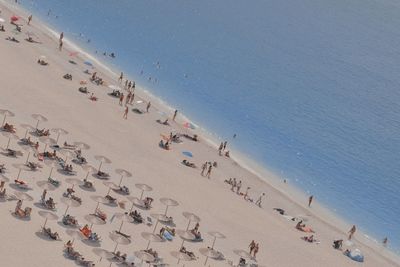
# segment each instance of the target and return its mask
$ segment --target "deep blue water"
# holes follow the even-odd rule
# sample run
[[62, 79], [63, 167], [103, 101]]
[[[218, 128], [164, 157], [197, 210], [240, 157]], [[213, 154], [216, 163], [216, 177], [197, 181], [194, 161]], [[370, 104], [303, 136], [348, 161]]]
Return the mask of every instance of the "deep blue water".
[[[40, 0], [30, 1], [24, 0], [23, 4], [70, 37], [91, 50], [115, 52], [118, 58], [108, 62], [124, 70], [152, 92], [180, 110], [193, 120], [219, 136], [230, 139], [234, 132], [237, 136], [232, 145], [251, 158], [288, 179], [333, 209], [339, 214], [380, 240], [385, 236], [389, 237], [392, 248], [400, 248], [400, 136], [400, 4], [393, 0], [302, 0], [204, 1], [184, 0], [169, 1], [151, 0], [142, 1], [120, 0]], [[92, 39], [88, 45], [85, 38]]]

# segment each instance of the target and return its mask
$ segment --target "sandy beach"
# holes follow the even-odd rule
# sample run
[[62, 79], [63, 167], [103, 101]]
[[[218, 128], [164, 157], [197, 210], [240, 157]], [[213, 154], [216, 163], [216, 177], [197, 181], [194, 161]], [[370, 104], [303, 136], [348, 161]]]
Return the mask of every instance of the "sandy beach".
[[[122, 184], [129, 188], [131, 197], [140, 197], [141, 191], [134, 185], [147, 184], [154, 190], [145, 192], [144, 196], [154, 198], [151, 209], [146, 210], [135, 207], [146, 221], [148, 217], [152, 218], [153, 225], [124, 222], [122, 232], [131, 236], [129, 245], [119, 245], [118, 249], [132, 259], [135, 252], [146, 249], [148, 241], [142, 237], [142, 232], [158, 233], [163, 224], [159, 223], [155, 229], [156, 220], [150, 214], [164, 214], [166, 206], [159, 199], [172, 198], [180, 205], [168, 207], [168, 216], [174, 217], [172, 227], [178, 230], [186, 230], [189, 220], [183, 216], [183, 212], [190, 212], [199, 216], [202, 241], [196, 242], [186, 241], [183, 246], [197, 256], [195, 260], [179, 262], [170, 252], [179, 251], [183, 240], [176, 234], [172, 241], [152, 242], [149, 246], [156, 251], [163, 262], [173, 266], [204, 266], [206, 259], [198, 249], [212, 247], [213, 239], [209, 232], [218, 231], [227, 237], [216, 239], [215, 250], [223, 254], [224, 260], [207, 259], [207, 266], [237, 266], [240, 256], [233, 251], [240, 250], [249, 251], [249, 244], [253, 240], [260, 245], [256, 258], [244, 258], [249, 266], [371, 266], [400, 266], [398, 257], [382, 246], [369, 241], [362, 232], [357, 231], [350, 246], [343, 245], [343, 251], [333, 249], [332, 242], [338, 239], [347, 240], [347, 232], [352, 225], [337, 218], [315, 202], [311, 208], [307, 208], [307, 198], [274, 176], [261, 179], [228, 157], [218, 155], [217, 149], [199, 136], [198, 142], [182, 137], [180, 143], [172, 142], [170, 151], [161, 148], [158, 143], [171, 132], [192, 135], [199, 134], [194, 130], [183, 127], [184, 120], [178, 115], [176, 122], [172, 121], [172, 112], [152, 99], [139, 88], [136, 88], [134, 105], [128, 105], [129, 111], [127, 119], [123, 119], [125, 105], [119, 105], [118, 99], [109, 95], [113, 90], [108, 86], [113, 85], [121, 87], [121, 91], [126, 95], [123, 84], [118, 82], [118, 76], [100, 66], [66, 41], [61, 52], [58, 48], [58, 39], [34, 16], [31, 25], [26, 25], [28, 14], [0, 0], [1, 18], [5, 18], [5, 32], [0, 32], [0, 56], [2, 64], [0, 75], [1, 92], [0, 109], [12, 111], [16, 116], [7, 116], [6, 122], [15, 126], [18, 137], [23, 138], [26, 130], [20, 124], [31, 124], [34, 128], [37, 122], [31, 114], [41, 114], [49, 120], [40, 122], [39, 129], [64, 128], [69, 134], [61, 135], [58, 144], [80, 142], [88, 144], [90, 149], [81, 151], [89, 164], [97, 168], [100, 163], [94, 156], [103, 155], [111, 160], [110, 164], [103, 163], [101, 170], [110, 174], [110, 181], [118, 185], [120, 178], [115, 169], [127, 169], [133, 176], [124, 178]], [[87, 173], [78, 165], [71, 162], [76, 175], [71, 177], [55, 170], [52, 176], [61, 182], [60, 187], [46, 194], [55, 200], [57, 220], [48, 220], [47, 226], [60, 235], [61, 241], [53, 241], [40, 232], [44, 219], [37, 212], [45, 210], [39, 203], [42, 190], [36, 182], [46, 180], [51, 169], [37, 157], [31, 157], [30, 161], [37, 162], [43, 166], [37, 171], [22, 171], [20, 176], [33, 190], [24, 191], [33, 197], [33, 201], [24, 201], [22, 207], [32, 207], [31, 220], [22, 220], [12, 215], [17, 201], [11, 198], [19, 189], [13, 184], [19, 171], [13, 165], [24, 163], [28, 152], [13, 138], [8, 146], [25, 154], [16, 158], [0, 155], [0, 163], [5, 165], [6, 188], [8, 197], [0, 203], [1, 226], [0, 237], [3, 241], [0, 245], [2, 266], [76, 266], [75, 262], [64, 255], [64, 244], [72, 238], [65, 231], [72, 228], [62, 224], [61, 219], [67, 206], [61, 200], [63, 194], [71, 185], [65, 179], [72, 178], [83, 179]], [[97, 266], [110, 266], [106, 258], [99, 262], [99, 257], [91, 250], [97, 246], [112, 252], [116, 243], [110, 239], [109, 233], [119, 229], [121, 221], [116, 217], [111, 221], [114, 214], [129, 212], [131, 205], [129, 198], [111, 190], [110, 195], [120, 203], [125, 203], [125, 209], [119, 205], [100, 204], [100, 208], [107, 216], [106, 224], [93, 226], [94, 231], [103, 239], [99, 244], [76, 240], [73, 248]], [[95, 192], [76, 186], [74, 194], [82, 199], [82, 206], [69, 208], [68, 213], [75, 216], [81, 226], [86, 224], [85, 215], [93, 213], [97, 204], [91, 197], [106, 195], [109, 188], [99, 179], [90, 174], [89, 178], [95, 187]], [[223, 181], [234, 177], [242, 182], [241, 193], [249, 186], [249, 197], [255, 201], [263, 193], [267, 194], [260, 207], [231, 190], [231, 186]], [[310, 243], [300, 238], [312, 235], [295, 229], [296, 222], [289, 217], [302, 218], [305, 224], [312, 229], [318, 242]], [[366, 260], [362, 263], [358, 263], [343, 255], [345, 249], [360, 249]], [[212, 168], [210, 179], [201, 175], [201, 165], [205, 162], [217, 162], [217, 167]], [[88, 69], [103, 79], [104, 85], [97, 85], [89, 80], [91, 76], [83, 72]], [[22, 25], [22, 33], [17, 33], [9, 21], [14, 14], [21, 17], [15, 22]], [[135, 113], [131, 109], [145, 110], [149, 99], [152, 104], [149, 113]], [[0, 140], [2, 149], [7, 146], [8, 137], [1, 135]], [[196, 164], [197, 168], [191, 168], [181, 163], [185, 159]], [[26, 42], [27, 32], [39, 43]], [[49, 64], [45, 66], [36, 63], [41, 56]], [[81, 93], [77, 88], [87, 86], [88, 94]], [[274, 208], [284, 209], [287, 216], [282, 216]], [[39, 152], [43, 152], [45, 144], [39, 140]], [[62, 78], [67, 73], [72, 74], [72, 81]], [[8, 36], [17, 38], [18, 43], [6, 40]], [[169, 118], [169, 126], [157, 123]], [[94, 64], [94, 69], [83, 63], [88, 60]], [[94, 101], [88, 99], [92, 92], [98, 99]], [[36, 143], [39, 138], [31, 134], [32, 141]], [[62, 158], [65, 149], [61, 149], [57, 153]], [[191, 152], [193, 157], [184, 156], [185, 151]], [[52, 131], [50, 137], [56, 139], [58, 135]], [[188, 228], [195, 227], [193, 221]]]

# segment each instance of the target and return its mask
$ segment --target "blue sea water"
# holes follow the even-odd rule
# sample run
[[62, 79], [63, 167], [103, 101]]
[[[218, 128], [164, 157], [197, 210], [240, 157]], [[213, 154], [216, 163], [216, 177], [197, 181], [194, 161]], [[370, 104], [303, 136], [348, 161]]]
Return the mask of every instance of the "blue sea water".
[[[254, 0], [250, 1], [206, 0], [147, 1], [116, 0], [20, 0], [24, 6], [91, 51], [116, 52], [117, 58], [108, 62], [124, 70], [152, 92], [180, 110], [194, 121], [218, 135], [231, 141], [233, 147], [310, 193], [348, 220], [380, 240], [388, 235], [393, 249], [399, 252], [400, 244], [400, 53], [400, 2], [392, 0]], [[232, 140], [234, 132], [238, 137]]]

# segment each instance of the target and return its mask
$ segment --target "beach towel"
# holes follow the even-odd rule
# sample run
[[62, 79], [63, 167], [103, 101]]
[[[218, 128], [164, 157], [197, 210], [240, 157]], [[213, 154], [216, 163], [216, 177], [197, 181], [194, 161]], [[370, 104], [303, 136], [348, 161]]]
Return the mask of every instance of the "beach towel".
[[164, 235], [163, 235], [166, 240], [171, 241], [173, 240], [173, 236], [167, 231], [164, 231]]
[[309, 227], [303, 227], [300, 229], [304, 232], [310, 233], [314, 233], [314, 231]]

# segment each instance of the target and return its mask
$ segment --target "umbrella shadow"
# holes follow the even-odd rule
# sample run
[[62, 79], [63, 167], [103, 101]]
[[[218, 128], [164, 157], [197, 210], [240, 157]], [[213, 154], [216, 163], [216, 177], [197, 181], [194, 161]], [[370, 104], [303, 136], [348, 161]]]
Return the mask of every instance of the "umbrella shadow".
[[85, 191], [91, 192], [95, 192], [96, 190], [94, 186], [90, 188], [84, 187], [83, 185], [79, 185], [80, 188]]
[[104, 177], [100, 176], [96, 173], [93, 173], [92, 176], [93, 177], [97, 179], [105, 181], [110, 179], [110, 177]]
[[62, 169], [57, 169], [57, 172], [62, 175], [67, 176], [76, 176], [77, 174], [77, 172], [76, 171], [68, 172]]
[[101, 247], [101, 242], [99, 241], [95, 242], [88, 239], [83, 239], [82, 242], [83, 243], [86, 245], [93, 247]]
[[13, 189], [18, 191], [25, 192], [31, 190], [33, 189], [29, 187], [27, 188], [23, 188], [19, 186], [16, 184], [9, 184], [9, 186]]
[[117, 207], [118, 205], [117, 201], [113, 202], [104, 203], [104, 205], [111, 207]]
[[51, 238], [46, 234], [44, 233], [40, 230], [39, 230], [35, 232], [35, 235], [41, 239], [47, 241], [61, 241], [61, 239], [56, 240]]
[[62, 227], [68, 229], [78, 229], [79, 227], [79, 225], [74, 226], [72, 225], [65, 225], [62, 221], [58, 221], [57, 224]]
[[57, 211], [56, 207], [55, 209], [49, 209], [43, 205], [43, 204], [39, 202], [35, 202], [34, 205], [34, 206], [43, 210], [52, 212], [56, 212]]

